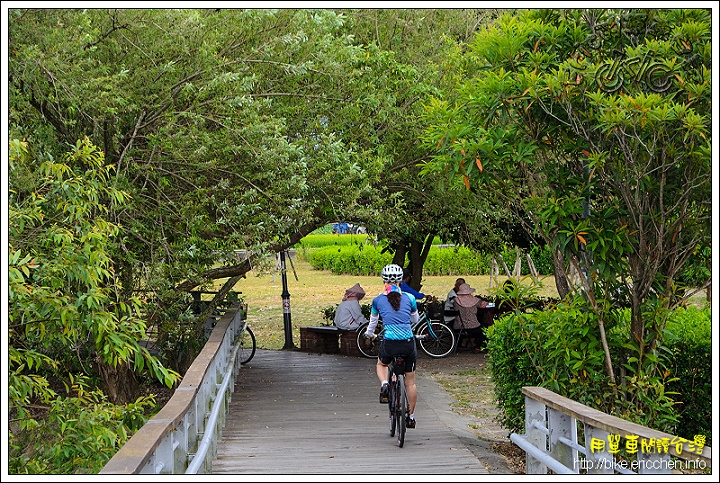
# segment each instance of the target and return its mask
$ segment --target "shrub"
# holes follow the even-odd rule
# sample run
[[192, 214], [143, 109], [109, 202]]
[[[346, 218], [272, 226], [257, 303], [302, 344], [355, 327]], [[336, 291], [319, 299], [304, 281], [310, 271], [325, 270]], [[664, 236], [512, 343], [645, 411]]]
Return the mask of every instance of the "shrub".
[[8, 465], [10, 474], [97, 474], [122, 445], [146, 422], [146, 413], [155, 405], [153, 396], [142, 396], [133, 403], [122, 405], [114, 405], [108, 402], [105, 395], [96, 391], [86, 391], [86, 383], [83, 378], [75, 378], [72, 390], [76, 392], [76, 396], [58, 397], [52, 401], [46, 418], [38, 419], [38, 425], [17, 434], [10, 433]]
[[[382, 253], [382, 248], [376, 245], [372, 238], [365, 234], [311, 234], [302, 239], [296, 246], [299, 255], [317, 269], [330, 270], [338, 274], [368, 275], [378, 273], [384, 265], [391, 262], [393, 256], [389, 253]], [[436, 237], [423, 267], [423, 272], [427, 275], [441, 276], [448, 275], [486, 275], [490, 273], [492, 254], [487, 254], [462, 246], [439, 246], [440, 240]], [[529, 251], [535, 267], [539, 274], [554, 274], [551, 251], [546, 247], [534, 247]], [[517, 248], [505, 246], [499, 254], [512, 271], [517, 255]], [[529, 275], [530, 271], [526, 257], [522, 256], [521, 275]]]
[[323, 270], [329, 270], [336, 274], [373, 275], [379, 273], [386, 264], [391, 263], [393, 256], [389, 253], [381, 253], [380, 249], [371, 245], [360, 246], [350, 245], [345, 246], [332, 246], [315, 249], [308, 253], [307, 261], [316, 269]]
[[[533, 365], [526, 348], [518, 337], [519, 325], [524, 325], [526, 321], [520, 320], [513, 315], [508, 315], [497, 320], [486, 330], [488, 351], [496, 402], [499, 409], [498, 419], [500, 423], [512, 432], [522, 432], [525, 420], [525, 397], [522, 392], [522, 386], [540, 386], [542, 381], [538, 371]], [[523, 318], [523, 314], [518, 317]]]
[[[626, 386], [620, 388], [619, 400], [609, 396], [612, 391], [603, 366], [603, 352], [598, 335], [596, 317], [583, 308], [582, 302], [576, 301], [539, 311], [510, 313], [499, 319], [487, 330], [489, 358], [497, 403], [501, 411], [500, 420], [510, 431], [520, 431], [524, 426], [524, 405], [523, 386], [541, 386], [586, 405], [631, 421], [692, 440], [696, 434], [710, 437], [711, 401], [710, 310], [691, 307], [674, 311], [667, 323], [664, 345], [646, 357], [646, 362], [639, 374], [632, 364], [632, 348], [628, 353], [629, 315], [627, 309], [614, 311], [615, 316], [605, 319], [609, 347], [615, 364], [623, 354], [629, 354], [622, 366], [626, 373]], [[619, 364], [615, 369], [616, 376], [621, 373]]]
[[295, 247], [318, 248], [333, 246], [363, 245], [368, 243], [368, 234], [339, 234], [326, 233], [322, 234], [310, 234], [303, 238]]
[[677, 399], [680, 404], [678, 409], [680, 416], [679, 427], [690, 436], [703, 435], [707, 438], [706, 445], [712, 446], [711, 438], [712, 404], [712, 365], [711, 312], [709, 306], [702, 309], [692, 306], [682, 309], [678, 309], [666, 327], [666, 344], [672, 348], [673, 356], [671, 371], [678, 380], [668, 384], [667, 390], [679, 393]]
[[490, 265], [488, 256], [474, 250], [469, 249], [465, 247], [450, 247], [444, 248], [436, 247], [432, 247], [430, 251], [423, 267], [423, 272], [428, 275], [475, 275], [488, 274]]
[[[313, 249], [305, 255], [307, 260], [315, 269], [324, 270], [329, 270], [337, 274], [372, 275], [379, 273], [385, 265], [392, 262], [392, 255], [388, 252], [382, 253], [381, 248], [370, 245], [339, 245]], [[424, 273], [428, 275], [479, 275], [489, 273], [489, 264], [486, 256], [464, 247], [446, 248], [432, 247], [423, 268]]]

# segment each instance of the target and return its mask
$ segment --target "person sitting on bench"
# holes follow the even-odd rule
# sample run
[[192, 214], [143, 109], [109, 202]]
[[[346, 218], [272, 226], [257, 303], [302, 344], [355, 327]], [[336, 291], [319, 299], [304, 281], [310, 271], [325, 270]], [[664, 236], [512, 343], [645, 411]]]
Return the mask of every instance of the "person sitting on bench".
[[359, 302], [365, 296], [365, 292], [358, 282], [355, 285], [348, 289], [346, 291], [341, 302], [337, 307], [334, 320], [334, 325], [343, 330], [355, 330], [368, 321], [362, 313]]

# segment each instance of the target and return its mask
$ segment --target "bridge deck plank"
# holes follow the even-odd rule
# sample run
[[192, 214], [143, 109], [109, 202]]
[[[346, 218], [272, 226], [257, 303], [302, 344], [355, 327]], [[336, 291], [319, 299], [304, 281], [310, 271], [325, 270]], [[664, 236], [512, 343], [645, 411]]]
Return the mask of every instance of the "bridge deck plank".
[[225, 426], [212, 468], [214, 474], [377, 474], [390, 472], [394, 474], [488, 474], [488, 470], [439, 417], [422, 396], [423, 384], [435, 384], [430, 381], [418, 379], [420, 395], [416, 409], [418, 427], [408, 430], [404, 448], [399, 448], [389, 435], [387, 407], [377, 401], [378, 386], [373, 360], [337, 355], [322, 355], [293, 351], [276, 351], [258, 350], [254, 359], [240, 370]]

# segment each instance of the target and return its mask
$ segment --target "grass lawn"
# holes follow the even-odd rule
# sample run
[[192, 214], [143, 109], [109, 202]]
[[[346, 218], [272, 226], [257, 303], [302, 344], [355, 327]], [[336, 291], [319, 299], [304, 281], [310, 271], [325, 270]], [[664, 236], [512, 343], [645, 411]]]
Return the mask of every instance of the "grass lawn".
[[[340, 302], [346, 289], [359, 282], [367, 294], [361, 303], [369, 303], [382, 289], [382, 282], [379, 276], [335, 275], [329, 271], [313, 269], [310, 264], [294, 257], [293, 262], [297, 279], [289, 262], [287, 262], [287, 283], [290, 296], [290, 314], [294, 344], [299, 347], [299, 326], [316, 326], [327, 322], [323, 317], [323, 309]], [[258, 274], [251, 271], [235, 285], [234, 290], [241, 292], [241, 296], [248, 305], [248, 323], [256, 336], [259, 348], [270, 349], [282, 349], [285, 341], [282, 302], [282, 281], [280, 272], [269, 274]], [[490, 294], [490, 276], [465, 276], [460, 274], [450, 276], [428, 276], [423, 278], [422, 292], [444, 300], [458, 276], [463, 276], [470, 285], [476, 289], [476, 294]], [[541, 280], [544, 287], [537, 295], [557, 297], [553, 276]], [[500, 283], [505, 280], [501, 276]]]
[[[291, 263], [287, 260], [287, 283], [290, 296], [290, 308], [294, 346], [299, 347], [299, 327], [320, 325], [327, 322], [323, 317], [323, 309], [340, 302], [346, 289], [359, 282], [367, 294], [361, 303], [369, 303], [382, 289], [382, 282], [379, 276], [336, 275], [326, 270], [316, 270], [308, 263], [298, 258], [293, 258], [294, 274]], [[251, 271], [235, 285], [234, 290], [241, 292], [241, 296], [248, 305], [248, 321], [257, 338], [258, 347], [266, 349], [282, 349], [285, 340], [282, 304], [282, 280], [279, 272], [260, 274]], [[422, 292], [444, 300], [458, 276], [463, 276], [470, 285], [476, 289], [476, 294], [488, 296], [491, 292], [489, 275], [473, 276], [458, 274], [450, 276], [425, 276], [422, 282]], [[553, 276], [545, 276], [540, 279], [542, 287], [536, 295], [545, 297], [558, 297]], [[705, 303], [705, 292], [699, 292], [690, 301], [701, 306]], [[220, 280], [214, 285], [219, 288], [225, 280]], [[505, 279], [504, 275], [499, 280], [501, 284]], [[522, 280], [529, 282], [530, 278], [526, 277]]]

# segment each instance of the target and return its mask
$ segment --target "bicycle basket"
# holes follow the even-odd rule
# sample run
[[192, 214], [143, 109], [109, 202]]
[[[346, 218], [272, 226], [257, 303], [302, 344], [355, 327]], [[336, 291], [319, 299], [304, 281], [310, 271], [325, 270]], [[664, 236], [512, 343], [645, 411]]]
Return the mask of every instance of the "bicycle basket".
[[444, 315], [444, 302], [434, 302], [427, 304], [427, 314], [430, 319], [437, 320], [442, 320]]

